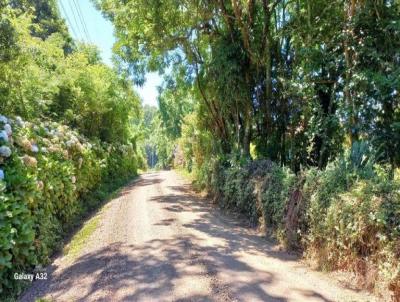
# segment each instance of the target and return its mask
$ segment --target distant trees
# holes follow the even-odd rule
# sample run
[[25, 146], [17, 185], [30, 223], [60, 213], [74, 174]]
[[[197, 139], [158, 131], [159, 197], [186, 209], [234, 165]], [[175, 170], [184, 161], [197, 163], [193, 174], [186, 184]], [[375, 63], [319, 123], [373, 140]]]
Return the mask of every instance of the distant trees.
[[169, 139], [169, 135], [162, 123], [159, 110], [155, 106], [143, 105], [143, 115], [141, 123], [138, 126], [139, 135], [138, 139], [139, 145], [147, 159], [147, 167], [152, 168], [166, 168], [170, 166], [172, 162], [174, 145], [172, 140]]

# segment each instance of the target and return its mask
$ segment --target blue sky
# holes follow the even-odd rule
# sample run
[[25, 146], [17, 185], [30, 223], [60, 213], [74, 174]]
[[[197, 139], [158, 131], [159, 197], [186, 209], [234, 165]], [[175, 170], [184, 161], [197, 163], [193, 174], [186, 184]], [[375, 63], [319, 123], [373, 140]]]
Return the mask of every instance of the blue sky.
[[[66, 21], [71, 35], [76, 39], [95, 44], [100, 49], [102, 58], [105, 63], [112, 66], [112, 47], [115, 41], [112, 24], [101, 15], [100, 11], [96, 10], [93, 4], [90, 0], [58, 0], [59, 9], [62, 16]], [[160, 76], [156, 73], [149, 73], [146, 77], [147, 81], [143, 87], [135, 87], [135, 89], [143, 100], [143, 104], [158, 106], [157, 101], [158, 92], [156, 87], [161, 84], [162, 80]], [[80, 9], [81, 15], [87, 29], [87, 36], [81, 22], [76, 8]]]

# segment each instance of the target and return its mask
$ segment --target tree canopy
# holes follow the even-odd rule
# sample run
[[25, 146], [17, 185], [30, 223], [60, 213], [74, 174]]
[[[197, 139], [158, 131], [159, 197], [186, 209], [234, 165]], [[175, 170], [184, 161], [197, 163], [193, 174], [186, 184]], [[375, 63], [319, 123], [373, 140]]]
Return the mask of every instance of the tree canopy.
[[[184, 113], [195, 109], [204, 131], [210, 131], [224, 154], [236, 154], [249, 159], [251, 146], [255, 146], [253, 154], [259, 158], [269, 158], [291, 167], [297, 172], [301, 166], [317, 166], [322, 168], [346, 147], [357, 141], [367, 141], [373, 145], [380, 161], [389, 163], [394, 167], [399, 165], [399, 104], [400, 74], [399, 62], [400, 33], [399, 2], [394, 0], [376, 1], [275, 0], [221, 1], [188, 0], [184, 1], [130, 1], [98, 0], [98, 5], [115, 25], [117, 40], [114, 48], [121, 65], [140, 84], [146, 72], [156, 70], [170, 74], [175, 80], [160, 98], [160, 107], [165, 125], [177, 137]], [[187, 111], [181, 101], [182, 97], [198, 104]]]

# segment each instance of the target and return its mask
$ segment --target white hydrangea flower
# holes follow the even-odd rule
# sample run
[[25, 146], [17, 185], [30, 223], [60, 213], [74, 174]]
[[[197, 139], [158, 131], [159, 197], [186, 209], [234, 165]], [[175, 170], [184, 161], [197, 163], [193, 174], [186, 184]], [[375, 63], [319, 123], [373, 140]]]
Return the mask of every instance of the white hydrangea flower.
[[5, 174], [3, 170], [1, 168], [0, 171], [0, 180], [4, 180], [5, 176]]
[[9, 147], [5, 146], [1, 146], [0, 149], [0, 156], [5, 157], [10, 157], [12, 152], [11, 153], [11, 149]]
[[21, 117], [17, 116], [15, 120], [18, 126], [23, 127], [24, 127], [24, 122]]
[[32, 144], [31, 149], [32, 152], [37, 153], [39, 150], [38, 146], [36, 144]]
[[46, 147], [42, 147], [41, 150], [42, 153], [48, 153], [48, 151]]
[[60, 138], [64, 137], [63, 136], [63, 133], [59, 130], [57, 129], [55, 133], [56, 136]]
[[8, 121], [7, 117], [3, 116], [5, 115], [0, 115], [0, 122], [4, 123], [4, 124], [8, 123]]
[[12, 133], [12, 129], [10, 124], [5, 124], [4, 127], [4, 131], [6, 131], [6, 132], [10, 137]]
[[9, 140], [9, 138], [7, 132], [5, 130], [1, 130], [3, 131], [0, 131], [0, 139], [4, 140], [6, 142], [10, 141]]

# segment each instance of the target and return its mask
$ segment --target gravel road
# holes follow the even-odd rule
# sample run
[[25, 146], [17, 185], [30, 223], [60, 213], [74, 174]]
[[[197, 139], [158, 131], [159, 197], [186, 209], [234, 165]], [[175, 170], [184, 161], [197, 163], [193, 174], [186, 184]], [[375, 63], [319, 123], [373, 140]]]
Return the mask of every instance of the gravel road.
[[41, 296], [53, 301], [238, 301], [375, 301], [370, 295], [345, 288], [332, 276], [311, 270], [294, 256], [281, 251], [274, 245], [268, 242], [253, 229], [247, 228], [240, 224], [237, 219], [224, 214], [213, 206], [206, 200], [193, 193], [188, 183], [172, 170], [143, 174], [133, 183], [122, 190], [120, 195], [109, 202], [100, 214], [100, 221], [96, 230], [90, 237], [79, 255], [72, 261], [63, 256], [58, 257], [48, 268], [48, 281], [35, 281], [22, 297], [21, 301], [34, 301]]

